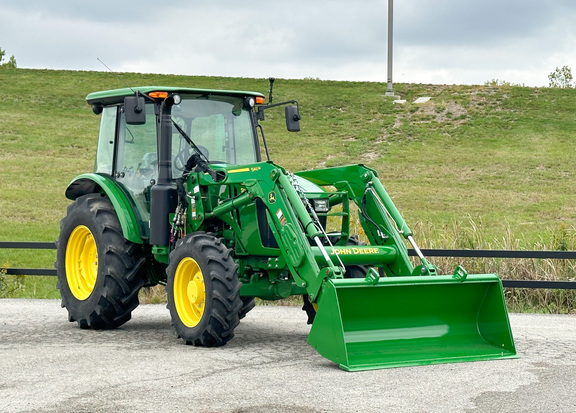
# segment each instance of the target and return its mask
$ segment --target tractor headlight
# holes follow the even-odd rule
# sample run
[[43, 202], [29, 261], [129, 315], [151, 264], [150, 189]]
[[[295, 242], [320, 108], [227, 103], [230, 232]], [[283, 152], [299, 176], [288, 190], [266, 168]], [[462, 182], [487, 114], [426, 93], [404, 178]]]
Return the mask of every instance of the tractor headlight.
[[325, 213], [329, 211], [330, 208], [328, 199], [315, 199], [313, 200], [314, 210], [317, 212]]
[[255, 101], [254, 97], [249, 96], [251, 97], [245, 97], [244, 102], [245, 108], [249, 110], [253, 108], [254, 108], [256, 102]]

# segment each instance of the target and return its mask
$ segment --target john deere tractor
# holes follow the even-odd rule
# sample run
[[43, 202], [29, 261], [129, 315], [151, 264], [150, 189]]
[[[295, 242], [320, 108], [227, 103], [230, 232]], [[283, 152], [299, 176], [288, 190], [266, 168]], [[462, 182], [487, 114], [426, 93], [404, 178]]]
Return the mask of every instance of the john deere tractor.
[[[411, 232], [380, 181], [376, 171], [360, 164], [291, 173], [270, 160], [261, 123], [267, 110], [284, 105], [287, 130], [298, 132], [300, 117], [297, 101], [273, 103], [260, 93], [251, 92], [151, 86], [111, 90], [88, 94], [87, 101], [101, 120], [94, 172], [78, 175], [65, 190], [66, 197], [73, 201], [60, 225], [57, 256], [58, 287], [70, 319], [84, 329], [113, 329], [128, 321], [138, 304], [138, 292], [143, 286], [165, 285], [170, 314], [175, 330], [185, 343], [197, 346], [220, 346], [231, 340], [241, 319], [254, 307], [254, 299], [275, 300], [301, 295], [311, 328], [308, 341], [320, 354], [350, 371], [409, 365], [506, 358], [516, 354], [500, 281], [495, 274], [468, 275], [460, 266], [450, 275], [440, 275], [419, 250]], [[363, 227], [364, 243], [351, 230], [351, 220]], [[410, 244], [419, 256], [414, 265], [406, 247]]]

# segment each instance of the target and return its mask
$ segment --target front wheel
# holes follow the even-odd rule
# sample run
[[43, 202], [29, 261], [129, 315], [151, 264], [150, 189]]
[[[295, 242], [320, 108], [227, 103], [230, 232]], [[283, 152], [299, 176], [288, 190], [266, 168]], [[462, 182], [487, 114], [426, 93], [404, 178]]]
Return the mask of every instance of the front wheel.
[[70, 321], [77, 321], [80, 328], [106, 329], [115, 328], [130, 320], [132, 310], [138, 306], [138, 292], [145, 282], [139, 272], [146, 261], [140, 246], [124, 239], [121, 227], [115, 211], [110, 201], [100, 194], [89, 194], [80, 197], [68, 207], [67, 214], [60, 224], [60, 233], [57, 245], [57, 260], [56, 264], [58, 280], [57, 287], [60, 291], [63, 306], [68, 310]]
[[[344, 278], [365, 278], [370, 268], [365, 265], [349, 265], [345, 266], [345, 270]], [[302, 310], [304, 310], [308, 317], [307, 324], [312, 324], [315, 318], [317, 311], [317, 305], [311, 302], [310, 301], [308, 295], [303, 295], [303, 305]], [[366, 245], [365, 243], [358, 240], [357, 236], [351, 236], [346, 244], [347, 245]]]
[[224, 345], [234, 336], [233, 332], [239, 323], [239, 315], [242, 304], [239, 294], [241, 284], [238, 280], [237, 265], [232, 258], [231, 251], [212, 235], [201, 232], [197, 232], [180, 239], [170, 255], [170, 263], [167, 269], [167, 282], [166, 289], [169, 309], [173, 324], [179, 336], [188, 344], [211, 347]]

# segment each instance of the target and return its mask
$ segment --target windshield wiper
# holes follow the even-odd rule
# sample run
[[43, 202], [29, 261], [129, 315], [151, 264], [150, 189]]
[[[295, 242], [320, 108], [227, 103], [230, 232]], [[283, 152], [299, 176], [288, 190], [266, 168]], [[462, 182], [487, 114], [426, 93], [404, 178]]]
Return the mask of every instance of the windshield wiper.
[[186, 141], [200, 157], [204, 159], [206, 163], [209, 163], [209, 159], [206, 156], [198, 147], [193, 141], [179, 125], [172, 119], [172, 122], [174, 126]]
[[209, 165], [210, 162], [208, 158], [198, 147], [180, 126], [172, 119], [173, 124], [186, 141], [193, 149], [195, 153], [188, 160], [185, 167], [184, 175], [189, 172], [193, 169], [195, 169], [199, 172], [203, 172], [209, 174], [215, 182], [222, 181], [227, 175], [222, 171], [216, 171], [210, 168]]

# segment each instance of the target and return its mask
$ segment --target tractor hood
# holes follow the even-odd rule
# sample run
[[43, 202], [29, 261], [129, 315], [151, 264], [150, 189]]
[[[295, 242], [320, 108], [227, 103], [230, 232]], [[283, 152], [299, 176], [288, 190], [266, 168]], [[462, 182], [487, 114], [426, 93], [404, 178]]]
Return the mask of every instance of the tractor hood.
[[308, 195], [308, 194], [319, 193], [324, 193], [325, 191], [324, 189], [310, 181], [297, 175], [294, 175], [295, 178], [297, 183], [304, 192]]

